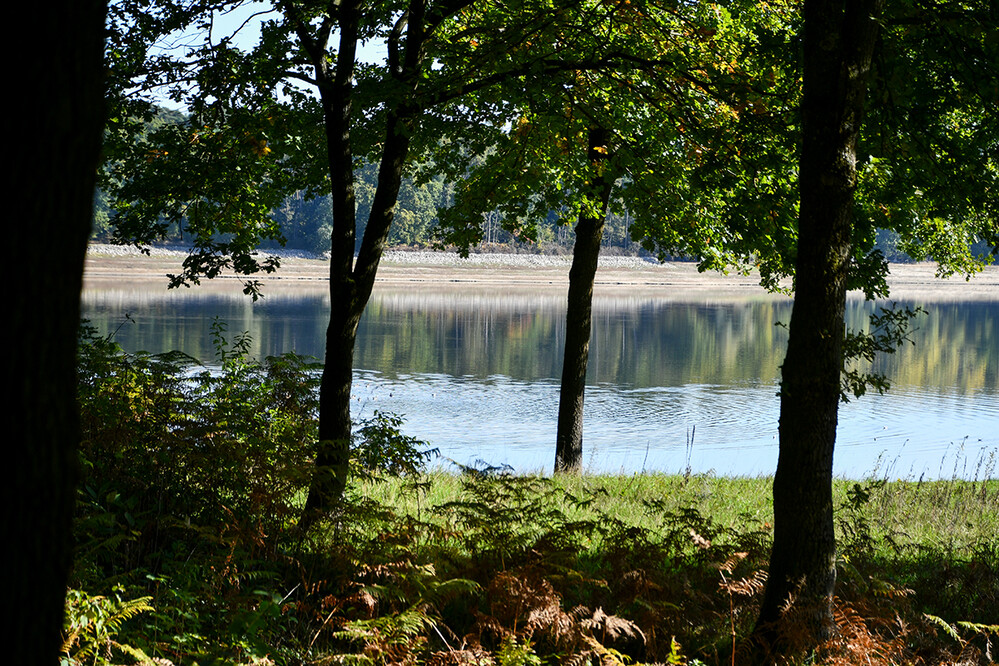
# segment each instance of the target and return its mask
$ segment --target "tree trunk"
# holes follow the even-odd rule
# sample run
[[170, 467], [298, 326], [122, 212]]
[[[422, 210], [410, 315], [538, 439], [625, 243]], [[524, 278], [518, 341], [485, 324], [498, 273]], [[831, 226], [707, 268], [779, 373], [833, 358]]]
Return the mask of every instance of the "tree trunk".
[[609, 150], [608, 146], [609, 134], [605, 129], [590, 129], [588, 136], [588, 156], [593, 174], [589, 195], [593, 200], [593, 207], [584, 206], [577, 223], [569, 280], [564, 357], [561, 385], [556, 445], [555, 472], [578, 472], [582, 465], [583, 404], [591, 328], [592, 294], [605, 219], [614, 179], [608, 167]]
[[[314, 476], [306, 506], [307, 513], [327, 510], [338, 506], [346, 487], [349, 465], [352, 425], [350, 405], [354, 351], [359, 323], [372, 291], [378, 265], [386, 244], [402, 179], [403, 166], [409, 147], [408, 129], [402, 131], [403, 123], [396, 114], [391, 114], [376, 194], [355, 265], [344, 275], [342, 262], [331, 263], [331, 307], [330, 322], [327, 329], [325, 363], [320, 388], [319, 447]], [[410, 129], [413, 123], [405, 123]]]
[[[340, 503], [347, 483], [352, 433], [350, 405], [354, 351], [358, 326], [371, 294], [380, 260], [386, 245], [403, 176], [403, 169], [421, 109], [410, 97], [400, 100], [395, 108], [388, 112], [377, 187], [356, 262], [354, 256], [356, 229], [350, 126], [353, 67], [359, 28], [357, 6], [353, 5], [341, 11], [339, 57], [330, 87], [320, 86], [323, 96], [333, 203], [333, 232], [331, 236], [330, 286], [331, 306], [330, 322], [327, 330], [325, 363], [320, 388], [319, 441], [315, 468], [300, 528], [307, 529], [319, 514], [336, 508]], [[422, 64], [423, 20], [422, 1], [413, 0], [406, 20], [398, 23], [390, 38], [390, 71], [414, 93]], [[399, 57], [399, 41], [405, 28], [408, 36], [404, 59]], [[323, 72], [323, 61], [316, 61], [316, 72]]]
[[4, 484], [3, 522], [9, 560], [4, 569], [4, 589], [8, 591], [5, 633], [4, 662], [15, 664], [58, 664], [66, 589], [72, 560], [72, 520], [75, 502], [79, 421], [76, 399], [76, 350], [84, 258], [92, 221], [94, 188], [104, 120], [103, 83], [103, 44], [106, 5], [98, 0], [29, 6], [28, 24], [45, 25], [49, 44], [19, 64], [22, 79], [13, 87], [26, 93], [20, 101], [27, 105], [10, 152], [20, 160], [13, 174], [12, 246], [16, 248], [17, 262], [27, 273], [7, 290], [13, 301], [12, 331], [17, 341], [7, 374], [14, 389], [8, 409], [13, 422], [14, 437], [8, 441], [6, 462], [12, 472]]
[[[355, 200], [351, 135], [353, 76], [359, 32], [360, 12], [358, 3], [343, 3], [340, 14], [338, 55], [333, 71], [328, 69], [325, 50], [317, 47], [310, 51], [323, 105], [331, 192], [332, 228], [329, 288], [331, 313], [326, 335], [325, 361], [320, 386], [319, 440], [314, 470], [300, 528], [307, 530], [319, 513], [329, 509], [339, 500], [345, 487], [351, 434], [350, 401], [354, 342], [360, 315], [354, 316], [355, 292], [352, 276], [356, 233]], [[302, 43], [312, 44], [303, 32]]]
[[[779, 457], [774, 483], [774, 539], [768, 582], [755, 634], [768, 649], [780, 652], [813, 648], [833, 634], [832, 597], [835, 580], [835, 544], [831, 485], [833, 456], [841, 382], [845, 297], [851, 253], [852, 216], [856, 178], [856, 146], [882, 0], [804, 0], [802, 139], [799, 176], [800, 203], [798, 252], [796, 260], [795, 299], [790, 323], [787, 354], [782, 369]], [[790, 646], [791, 636], [804, 642]]]

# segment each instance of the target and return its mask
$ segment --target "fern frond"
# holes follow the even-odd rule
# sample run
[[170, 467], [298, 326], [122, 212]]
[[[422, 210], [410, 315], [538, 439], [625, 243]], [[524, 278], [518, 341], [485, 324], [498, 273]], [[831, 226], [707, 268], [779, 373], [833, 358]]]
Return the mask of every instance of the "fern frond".
[[875, 578], [871, 578], [869, 585], [869, 589], [874, 595], [890, 599], [897, 599], [907, 597], [916, 594], [914, 590], [898, 587], [889, 582]]
[[737, 564], [749, 556], [747, 552], [736, 552], [729, 556], [722, 564], [718, 565], [719, 569], [729, 574], [732, 574]]
[[990, 624], [976, 623], [964, 621], [959, 621], [955, 623], [957, 627], [975, 633], [984, 635], [991, 634], [999, 635], [999, 624]]
[[729, 581], [723, 578], [719, 583], [719, 587], [729, 594], [740, 596], [751, 597], [762, 592], [765, 587], [767, 576], [767, 572], [763, 570], [757, 570], [751, 576], [732, 581]]
[[[155, 610], [149, 603], [153, 597], [147, 596], [129, 600], [111, 599], [104, 596], [90, 596], [80, 590], [69, 590], [67, 594], [67, 634], [63, 641], [62, 653], [68, 657], [71, 663], [77, 663], [97, 655], [101, 649], [115, 648], [127, 654], [135, 649], [114, 640], [126, 621], [142, 613]], [[120, 593], [122, 589], [116, 587], [116, 592]]]
[[592, 650], [595, 655], [599, 657], [601, 666], [626, 666], [630, 658], [616, 650], [605, 646], [593, 637], [584, 635], [583, 640]]
[[460, 650], [438, 651], [432, 654], [428, 662], [428, 666], [493, 666], [495, 662], [488, 652], [478, 648], [466, 649]]
[[454, 578], [439, 583], [433, 586], [428, 592], [425, 601], [435, 604], [446, 599], [463, 594], [478, 594], [482, 589], [480, 584], [472, 580], [461, 578]]
[[590, 666], [590, 658], [595, 654], [590, 650], [585, 650], [585, 651], [577, 653], [565, 658], [562, 662], [564, 666]]
[[78, 629], [72, 629], [64, 639], [60, 649], [60, 654], [65, 655], [69, 655], [78, 641], [80, 636], [80, 633]]
[[992, 658], [992, 641], [989, 634], [999, 636], [999, 624], [990, 624], [976, 623], [965, 621], [960, 621], [955, 624], [960, 628], [983, 637], [985, 644], [985, 654], [990, 664], [993, 663]]
[[924, 613], [923, 617], [933, 625], [941, 629], [956, 642], [963, 645], [964, 642], [958, 633], [956, 628], [945, 620], [937, 616]]
[[623, 637], [630, 639], [640, 639], [644, 644], [645, 640], [643, 632], [635, 623], [627, 619], [614, 615], [608, 615], [599, 607], [590, 618], [580, 622], [581, 626], [591, 631], [598, 630], [603, 640], [617, 640]]
[[142, 650], [133, 646], [125, 645], [115, 642], [113, 646], [124, 654], [134, 659], [137, 664], [152, 664], [157, 663]]

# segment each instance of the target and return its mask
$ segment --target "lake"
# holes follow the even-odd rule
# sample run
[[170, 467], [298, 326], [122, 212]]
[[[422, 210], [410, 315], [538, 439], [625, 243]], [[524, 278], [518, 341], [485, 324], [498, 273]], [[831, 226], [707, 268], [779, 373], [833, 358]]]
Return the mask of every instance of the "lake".
[[[776, 323], [790, 321], [791, 301], [786, 297], [680, 298], [641, 293], [596, 297], [584, 421], [584, 466], [593, 472], [690, 471], [752, 476], [772, 474], [777, 460], [778, 381], [787, 332]], [[509, 465], [519, 471], [549, 471], [553, 463], [564, 322], [564, 292], [557, 289], [523, 292], [432, 287], [378, 287], [361, 324], [355, 359], [354, 414], [362, 418], [377, 410], [403, 415], [404, 431], [437, 447], [446, 458], [464, 464]], [[912, 344], [875, 365], [894, 384], [889, 394], [864, 396], [841, 407], [835, 462], [835, 474], [855, 479], [870, 475], [917, 478], [994, 476], [999, 434], [999, 300], [916, 302], [930, 313], [919, 319]], [[209, 331], [214, 317], [226, 322], [231, 335], [248, 330], [256, 357], [291, 351], [322, 358], [329, 303], [325, 290], [274, 292], [255, 304], [237, 291], [184, 290], [167, 292], [156, 282], [87, 288], [83, 295], [83, 314], [103, 335], [118, 329], [114, 339], [127, 351], [181, 350], [210, 364], [212, 353]], [[862, 326], [872, 306], [851, 298], [847, 319], [852, 327]], [[122, 325], [126, 312], [135, 321]]]

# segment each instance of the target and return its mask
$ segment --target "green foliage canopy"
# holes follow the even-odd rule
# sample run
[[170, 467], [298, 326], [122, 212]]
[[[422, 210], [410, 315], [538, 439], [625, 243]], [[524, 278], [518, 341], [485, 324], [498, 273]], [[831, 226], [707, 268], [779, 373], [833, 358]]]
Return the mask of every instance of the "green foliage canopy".
[[[435, 148], [427, 173], [444, 172], [457, 186], [454, 206], [442, 212], [441, 239], [466, 252], [483, 238], [483, 218], [497, 210], [513, 236], [536, 242], [553, 211], [563, 225], [595, 205], [586, 194], [593, 176], [586, 154], [586, 134], [591, 127], [606, 128], [613, 136], [608, 167], [618, 179], [612, 213], [630, 216], [632, 235], [660, 254], [688, 254], [701, 257], [702, 268], [721, 268], [741, 261], [758, 263], [772, 282], [786, 272], [795, 208], [786, 204], [794, 173], [788, 161], [794, 154], [792, 111], [797, 82], [784, 59], [788, 55], [761, 41], [780, 39], [793, 17], [792, 7], [778, 3], [765, 8], [701, 4], [674, 7], [639, 1], [581, 3], [569, 13], [552, 4], [546, 28], [513, 43], [507, 56], [523, 75], [503, 80], [503, 84], [474, 94], [475, 104], [463, 104], [458, 111], [465, 122]], [[463, 12], [461, 33], [469, 53], [497, 51], [488, 41], [510, 39], [508, 35], [488, 32], [488, 4], [480, 13]]]

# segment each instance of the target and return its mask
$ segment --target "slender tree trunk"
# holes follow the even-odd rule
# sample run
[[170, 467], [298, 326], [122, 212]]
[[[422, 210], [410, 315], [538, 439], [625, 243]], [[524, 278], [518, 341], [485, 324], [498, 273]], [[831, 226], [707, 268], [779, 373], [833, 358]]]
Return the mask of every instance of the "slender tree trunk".
[[[356, 45], [359, 37], [359, 13], [356, 4], [341, 10], [339, 56], [333, 79], [323, 95], [333, 202], [333, 232], [331, 239], [330, 283], [331, 313], [327, 330], [325, 363], [320, 386], [319, 444], [314, 472], [300, 528], [307, 529], [319, 513], [336, 508], [341, 502], [348, 478], [352, 427], [350, 400], [352, 386], [354, 351], [358, 326], [371, 294], [380, 260], [387, 243], [410, 146], [410, 137], [415, 130], [420, 109], [411, 99], [402, 100], [388, 113], [377, 187], [356, 261], [354, 255], [356, 232], [353, 169], [350, 128], [352, 81]], [[389, 40], [390, 68], [396, 78], [414, 91], [422, 63], [423, 23], [423, 0], [413, 0], [406, 20], [400, 20]], [[405, 30], [408, 38], [404, 57], [400, 52], [399, 40]], [[324, 61], [317, 60], [316, 72], [323, 72]]]
[[[327, 144], [327, 156], [331, 187], [332, 228], [329, 287], [331, 310], [326, 336], [325, 362], [320, 385], [319, 439], [314, 471], [300, 528], [308, 528], [318, 514], [336, 504], [345, 489], [351, 433], [350, 401], [354, 344], [360, 315], [355, 313], [355, 290], [353, 276], [356, 224], [352, 144], [350, 139], [353, 80], [360, 16], [359, 5], [355, 2], [342, 4], [340, 11], [338, 56], [333, 70], [328, 69], [324, 48], [316, 46], [311, 54], [317, 77], [323, 84], [319, 86], [323, 105]], [[302, 43], [313, 44], [306, 36]]]
[[76, 489], [79, 422], [76, 399], [76, 347], [80, 313], [79, 302], [87, 240], [91, 229], [94, 189], [104, 118], [103, 87], [103, 42], [106, 5], [99, 0], [28, 6], [28, 24], [46, 25], [48, 44], [20, 63], [14, 88], [26, 93], [20, 100], [26, 107], [9, 154], [19, 156], [13, 175], [12, 243], [25, 276], [7, 289], [13, 303], [12, 334], [16, 336], [17, 351], [9, 356], [7, 374], [13, 389], [7, 409], [13, 425], [13, 439], [6, 439], [7, 463], [12, 472], [4, 482], [3, 525], [9, 563], [3, 567], [6, 596], [4, 663], [31, 665], [58, 664], [67, 584], [72, 560], [72, 522]]
[[578, 472], [582, 465], [583, 404], [591, 328], [592, 294], [605, 219], [614, 179], [608, 167], [608, 131], [594, 128], [588, 132], [588, 154], [593, 174], [589, 196], [593, 199], [593, 207], [580, 213], [576, 228], [572, 262], [569, 279], [564, 357], [560, 394], [555, 463], [555, 472]]
[[[882, 0], [804, 0], [804, 88], [802, 104], [802, 150], [799, 175], [800, 203], [798, 254], [796, 259], [795, 298], [790, 324], [787, 354], [782, 369], [779, 459], [774, 481], [774, 540], [767, 586], [756, 635], [771, 650], [811, 649], [833, 634], [832, 597], [835, 581], [835, 545], [831, 480], [841, 380], [845, 298], [851, 252], [852, 216], [856, 178], [856, 147]], [[804, 640], [800, 645], [788, 645], [791, 635]]]

